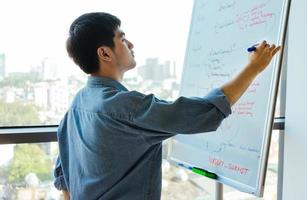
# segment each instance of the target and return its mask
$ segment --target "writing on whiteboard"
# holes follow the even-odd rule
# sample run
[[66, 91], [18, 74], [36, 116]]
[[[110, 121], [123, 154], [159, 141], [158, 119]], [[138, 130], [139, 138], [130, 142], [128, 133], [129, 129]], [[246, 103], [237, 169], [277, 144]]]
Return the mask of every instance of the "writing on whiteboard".
[[228, 162], [227, 163], [221, 159], [210, 156], [209, 159], [209, 163], [214, 166], [217, 167], [224, 167], [225, 170], [228, 170], [232, 172], [237, 173], [241, 175], [247, 175], [247, 174], [249, 171], [249, 169], [239, 164]]
[[235, 114], [243, 116], [253, 117], [254, 113], [253, 114], [253, 110], [255, 103], [255, 101], [243, 101], [239, 102], [233, 106], [233, 114]]
[[233, 1], [220, 2], [220, 4], [218, 10], [220, 12], [225, 10], [228, 9], [234, 8], [236, 5], [236, 1], [232, 0]]
[[258, 88], [259, 88], [260, 84], [260, 82], [256, 81], [252, 83], [247, 90], [248, 93], [256, 93]]
[[267, 6], [266, 5], [265, 3], [261, 3], [254, 6], [249, 10], [239, 14], [237, 14], [236, 18], [236, 22], [241, 30], [256, 26], [262, 24], [266, 23], [273, 18], [273, 13], [271, 12], [267, 12], [263, 9]]

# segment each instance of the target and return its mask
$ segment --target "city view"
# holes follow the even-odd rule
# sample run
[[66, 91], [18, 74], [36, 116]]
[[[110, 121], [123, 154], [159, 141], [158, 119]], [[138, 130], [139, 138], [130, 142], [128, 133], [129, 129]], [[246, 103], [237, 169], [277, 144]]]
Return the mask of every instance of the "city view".
[[[65, 113], [69, 105], [77, 91], [86, 84], [86, 75], [81, 73], [77, 75], [72, 74], [64, 78], [61, 78], [59, 69], [53, 61], [47, 58], [41, 61], [41, 65], [32, 68], [27, 72], [15, 72], [5, 75], [6, 70], [5, 59], [5, 54], [0, 54], [0, 115], [1, 117], [0, 126], [13, 126], [46, 125], [57, 125]], [[144, 93], [154, 93], [159, 97], [168, 100], [174, 99], [178, 95], [179, 87], [179, 80], [176, 74], [176, 63], [169, 61], [162, 62], [157, 58], [147, 58], [144, 65], [139, 66], [136, 70], [136, 75], [124, 79], [123, 84], [131, 90], [137, 90]]]

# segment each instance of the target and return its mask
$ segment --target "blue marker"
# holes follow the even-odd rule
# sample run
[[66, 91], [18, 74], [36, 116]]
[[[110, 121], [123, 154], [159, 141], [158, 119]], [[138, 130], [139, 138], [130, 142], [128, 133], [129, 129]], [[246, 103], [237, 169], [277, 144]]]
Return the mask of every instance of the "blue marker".
[[185, 168], [189, 170], [192, 170], [193, 167], [191, 167], [182, 163], [178, 163], [178, 165]]
[[248, 48], [247, 50], [248, 52], [252, 52], [256, 50], [256, 46], [257, 44], [253, 46]]

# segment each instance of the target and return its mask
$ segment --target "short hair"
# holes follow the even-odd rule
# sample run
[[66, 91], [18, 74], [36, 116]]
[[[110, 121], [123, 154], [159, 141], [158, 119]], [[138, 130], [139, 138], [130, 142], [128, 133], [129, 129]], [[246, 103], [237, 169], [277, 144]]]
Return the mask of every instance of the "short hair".
[[88, 74], [97, 72], [99, 69], [99, 62], [97, 54], [97, 49], [101, 46], [107, 46], [113, 49], [114, 47], [114, 43], [113, 39], [115, 35], [115, 32], [122, 22], [115, 16], [107, 13], [101, 12], [93, 12], [84, 14], [75, 19], [71, 25], [69, 31], [69, 36], [66, 42], [66, 48], [69, 55], [73, 60], [84, 72]]

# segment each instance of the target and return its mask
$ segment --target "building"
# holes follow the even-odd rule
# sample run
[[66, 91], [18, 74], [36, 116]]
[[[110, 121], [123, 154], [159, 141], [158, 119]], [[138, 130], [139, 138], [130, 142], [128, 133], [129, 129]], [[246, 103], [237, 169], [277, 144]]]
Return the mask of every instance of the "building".
[[4, 78], [5, 76], [5, 54], [0, 54], [0, 80]]
[[166, 79], [171, 77], [171, 70], [170, 61], [166, 61], [165, 63], [159, 63], [159, 59], [157, 58], [147, 58], [144, 65], [140, 66], [138, 69], [138, 73], [143, 79], [144, 80], [151, 80], [154, 82], [161, 82]]

